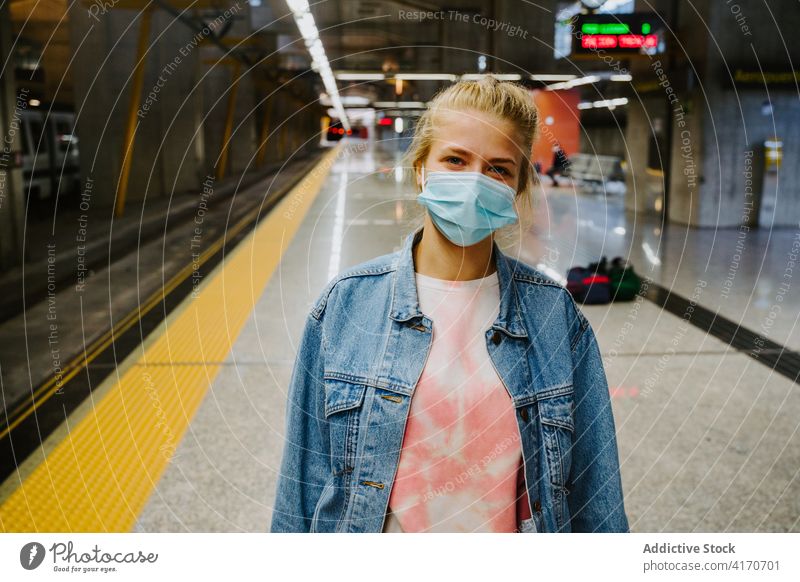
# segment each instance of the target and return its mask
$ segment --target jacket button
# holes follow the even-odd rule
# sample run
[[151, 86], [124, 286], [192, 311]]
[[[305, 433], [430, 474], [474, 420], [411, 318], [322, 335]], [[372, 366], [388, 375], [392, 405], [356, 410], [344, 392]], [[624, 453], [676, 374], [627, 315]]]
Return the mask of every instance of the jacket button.
[[522, 407], [519, 412], [521, 417], [523, 421], [527, 422], [529, 417], [528, 414], [527, 408]]
[[495, 330], [492, 336], [492, 342], [496, 345], [498, 345], [501, 341], [501, 336], [499, 332]]
[[539, 499], [536, 499], [533, 504], [533, 510], [537, 512], [541, 511], [541, 503]]

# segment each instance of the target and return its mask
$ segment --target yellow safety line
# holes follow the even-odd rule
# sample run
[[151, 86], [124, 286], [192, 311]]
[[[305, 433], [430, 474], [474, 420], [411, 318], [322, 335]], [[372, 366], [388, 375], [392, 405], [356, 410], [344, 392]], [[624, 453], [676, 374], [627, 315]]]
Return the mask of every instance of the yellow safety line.
[[[0, 528], [6, 532], [130, 532], [154, 487], [160, 479], [194, 415], [237, 338], [280, 260], [324, 182], [339, 146], [326, 154], [317, 166], [304, 178], [206, 279], [161, 326], [158, 334], [143, 352], [134, 352], [135, 365], [119, 365], [124, 371], [111, 390], [80, 420], [69, 419], [71, 430], [0, 506]], [[181, 365], [163, 365], [177, 361]], [[200, 362], [189, 366], [184, 362]]]

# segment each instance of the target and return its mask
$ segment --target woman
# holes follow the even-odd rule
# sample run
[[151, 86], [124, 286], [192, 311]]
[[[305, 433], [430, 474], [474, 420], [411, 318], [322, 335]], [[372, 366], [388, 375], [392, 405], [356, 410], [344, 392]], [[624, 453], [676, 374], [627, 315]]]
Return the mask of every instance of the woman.
[[527, 90], [489, 76], [478, 82], [459, 82], [440, 92], [420, 119], [406, 158], [421, 190], [418, 200], [427, 210], [422, 227], [407, 236], [401, 250], [359, 264], [330, 281], [309, 313], [290, 382], [286, 419], [286, 439], [270, 531], [355, 532], [483, 531], [498, 532], [627, 532], [614, 423], [605, 374], [593, 331], [565, 289], [529, 266], [501, 252], [495, 240], [497, 231], [517, 223], [532, 184], [529, 158], [537, 127], [537, 112]]

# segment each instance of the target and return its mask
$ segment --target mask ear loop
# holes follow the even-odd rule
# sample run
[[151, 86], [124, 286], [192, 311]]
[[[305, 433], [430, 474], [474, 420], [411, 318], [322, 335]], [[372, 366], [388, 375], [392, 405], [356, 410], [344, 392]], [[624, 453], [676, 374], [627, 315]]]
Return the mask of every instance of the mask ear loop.
[[421, 164], [421, 182], [422, 180], [421, 190], [424, 190], [425, 186], [425, 168], [424, 164]]

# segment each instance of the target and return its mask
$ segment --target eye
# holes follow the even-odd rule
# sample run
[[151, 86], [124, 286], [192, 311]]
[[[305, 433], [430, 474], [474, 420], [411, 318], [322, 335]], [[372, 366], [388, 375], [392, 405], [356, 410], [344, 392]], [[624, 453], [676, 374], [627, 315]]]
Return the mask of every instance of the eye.
[[463, 162], [463, 161], [460, 157], [456, 156], [450, 156], [446, 158], [445, 161], [453, 163], [455, 162], [451, 162], [451, 160], [455, 160], [459, 162]]
[[496, 171], [500, 171], [497, 173], [502, 173], [507, 176], [510, 176], [511, 174], [506, 168], [498, 166], [492, 166], [489, 170]]

